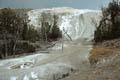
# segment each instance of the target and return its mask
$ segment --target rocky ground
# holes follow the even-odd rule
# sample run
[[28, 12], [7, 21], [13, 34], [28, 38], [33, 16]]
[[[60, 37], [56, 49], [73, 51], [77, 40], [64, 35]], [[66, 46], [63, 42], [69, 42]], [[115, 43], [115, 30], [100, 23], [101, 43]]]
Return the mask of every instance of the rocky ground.
[[[104, 41], [104, 42], [93, 46], [93, 50], [91, 45], [85, 44], [84, 45], [82, 44], [71, 42], [66, 42], [65, 41], [63, 50], [61, 49], [62, 45], [61, 43], [57, 43], [54, 47], [49, 49], [49, 53], [41, 53], [39, 52], [34, 55], [27, 56], [13, 59], [3, 60], [0, 61], [0, 80], [120, 80], [120, 75], [119, 77], [120, 71], [120, 48], [118, 44], [120, 43], [120, 41], [119, 39], [115, 39], [115, 40], [108, 41]], [[91, 53], [88, 52], [92, 51], [91, 52]]]
[[120, 71], [120, 39], [116, 39], [114, 40], [104, 41], [104, 42], [96, 44], [97, 45], [94, 45], [89, 57], [90, 67], [85, 70], [80, 71], [75, 74], [64, 79], [65, 80], [120, 80], [120, 75], [119, 77]]
[[57, 44], [56, 46], [50, 49], [49, 48], [49, 53], [41, 53], [39, 52], [33, 55], [20, 57], [20, 58], [9, 59], [3, 60], [0, 61], [0, 80], [58, 80], [63, 79], [76, 73], [80, 71], [82, 71], [87, 70], [88, 72], [89, 67], [88, 56], [91, 49], [91, 45], [84, 45], [72, 42], [64, 42], [64, 48], [62, 51], [59, 47], [60, 47], [60, 45], [59, 43], [57, 48]]

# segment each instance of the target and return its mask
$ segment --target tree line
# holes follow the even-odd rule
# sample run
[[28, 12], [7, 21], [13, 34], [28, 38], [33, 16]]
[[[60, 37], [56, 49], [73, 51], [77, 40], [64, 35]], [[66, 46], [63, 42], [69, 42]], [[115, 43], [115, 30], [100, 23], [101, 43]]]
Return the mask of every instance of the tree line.
[[112, 0], [108, 5], [107, 7], [103, 7], [102, 10], [102, 18], [100, 22], [98, 27], [97, 27], [95, 32], [94, 35], [94, 39], [95, 43], [105, 41], [103, 40], [108, 40], [113, 39], [120, 38], [120, 1], [118, 0]]
[[27, 12], [32, 9], [14, 9], [8, 8], [4, 8], [0, 10], [0, 58], [5, 58], [9, 56], [19, 54], [17, 53], [34, 52], [36, 48], [36, 47], [29, 43], [35, 43], [37, 41], [41, 41], [39, 40], [45, 41], [49, 41], [56, 40], [62, 36], [61, 32], [58, 27], [57, 24], [56, 17], [54, 14], [54, 25], [49, 25], [49, 23], [44, 20], [42, 22], [42, 27], [39, 29], [35, 29], [33, 25], [28, 25], [28, 21], [29, 23]]

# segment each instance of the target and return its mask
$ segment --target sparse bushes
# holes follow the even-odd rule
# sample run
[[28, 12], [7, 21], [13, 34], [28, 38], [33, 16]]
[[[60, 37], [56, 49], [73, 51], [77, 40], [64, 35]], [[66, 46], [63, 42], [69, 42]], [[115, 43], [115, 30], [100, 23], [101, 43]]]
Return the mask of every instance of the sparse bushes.
[[28, 23], [28, 19], [26, 14], [24, 12], [18, 13], [19, 12], [14, 9], [6, 8], [2, 9], [0, 11], [0, 40], [2, 44], [0, 44], [1, 51], [0, 52], [0, 58], [6, 58], [8, 56], [12, 55], [16, 55], [16, 53], [22, 52], [18, 50], [21, 49], [23, 49], [23, 53], [25, 51], [26, 52], [25, 50], [34, 51], [33, 48], [34, 50], [34, 46], [32, 49], [32, 46], [30, 44], [28, 45], [27, 46], [24, 51], [24, 49], [23, 47], [26, 45], [22, 45], [21, 47], [18, 46], [24, 43], [18, 44], [18, 43], [23, 41], [21, 40], [31, 41], [36, 40], [36, 35], [39, 35], [35, 33], [37, 32], [32, 28], [34, 27], [30, 27], [30, 29], [27, 24]]
[[[38, 41], [38, 42], [42, 40], [43, 41], [47, 41], [45, 42], [56, 40], [61, 37], [62, 37], [62, 34], [57, 25], [57, 16], [54, 15], [53, 17], [51, 16], [54, 21], [53, 20], [53, 25], [49, 24], [48, 20], [47, 19], [49, 18], [45, 17], [50, 15], [46, 14], [43, 14], [41, 18], [44, 18], [42, 19], [41, 28], [39, 29], [35, 29], [33, 25], [28, 25], [29, 19], [28, 21], [27, 11], [24, 9], [23, 9], [19, 11], [19, 9], [15, 9], [5, 8], [0, 10], [0, 58], [6, 58], [7, 56], [16, 55], [20, 53], [25, 53], [29, 52], [27, 53], [34, 52], [36, 49], [37, 48], [30, 43], [35, 44], [36, 41]], [[28, 43], [25, 43], [26, 42]]]
[[29, 53], [35, 52], [36, 47], [31, 43], [28, 41], [21, 41], [17, 43], [16, 53], [18, 54]]
[[118, 38], [120, 37], [120, 5], [118, 0], [113, 0], [113, 1], [109, 3], [108, 8], [102, 8], [102, 16], [103, 14], [102, 20], [101, 20], [99, 25], [96, 30], [94, 34], [94, 40], [97, 44], [97, 42], [101, 42], [105, 40], [108, 40]]
[[2, 48], [3, 47], [2, 51], [5, 57], [9, 56], [8, 55], [8, 54], [12, 54], [15, 55], [16, 43], [17, 45], [18, 38], [19, 40], [22, 32], [23, 27], [23, 23], [24, 23], [21, 17], [19, 16], [21, 15], [19, 15], [13, 10], [9, 8], [3, 8], [5, 9], [1, 9], [0, 16], [0, 33], [2, 36], [3, 44]]
[[51, 33], [49, 29], [49, 31], [48, 35], [47, 33], [48, 39], [55, 40], [58, 38], [61, 38], [62, 37], [62, 33], [59, 28], [57, 24], [57, 18], [54, 14], [53, 19], [54, 17], [54, 22], [53, 26], [49, 26], [52, 27]]
[[49, 15], [52, 16], [53, 20], [53, 25], [49, 24], [50, 23], [46, 21], [48, 20], [46, 20], [48, 15], [46, 16], [45, 17], [46, 13], [43, 13], [41, 17], [42, 18], [41, 23], [42, 23], [41, 28], [41, 32], [42, 40], [45, 41], [50, 41], [57, 40], [57, 39], [62, 37], [62, 33], [59, 28], [57, 24], [57, 20], [59, 18], [55, 15]]
[[24, 41], [25, 40], [32, 42], [39, 41], [40, 39], [40, 33], [33, 27], [35, 26], [30, 25], [28, 26], [24, 26], [23, 32], [23, 36], [22, 36]]

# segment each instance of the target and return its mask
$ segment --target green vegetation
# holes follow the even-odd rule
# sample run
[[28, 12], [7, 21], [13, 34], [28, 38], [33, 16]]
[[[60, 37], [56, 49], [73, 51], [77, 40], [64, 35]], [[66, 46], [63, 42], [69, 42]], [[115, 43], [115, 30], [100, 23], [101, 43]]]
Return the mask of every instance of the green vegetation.
[[109, 40], [113, 39], [120, 38], [120, 3], [119, 5], [120, 2], [117, 0], [112, 0], [114, 1], [110, 2], [107, 8], [102, 8], [102, 16], [103, 14], [102, 20], [101, 20], [99, 25], [96, 30], [94, 36], [94, 40], [97, 44], [97, 42], [101, 42], [105, 40]]
[[36, 30], [35, 30], [34, 26], [30, 25], [26, 25], [25, 27], [24, 25], [22, 36], [23, 40], [26, 40], [32, 42], [39, 41], [40, 39], [40, 35], [38, 31]]
[[[19, 12], [15, 9], [6, 8], [2, 9], [0, 11], [0, 42], [1, 40], [0, 47], [0, 58], [5, 58], [11, 55], [15, 55], [19, 53], [25, 52], [29, 52], [26, 50], [30, 50], [35, 51], [35, 48], [30, 44], [29, 43], [25, 44], [25, 42], [33, 40], [33, 38], [36, 39], [34, 38], [38, 35], [36, 35], [36, 31], [31, 27], [28, 27], [27, 22], [28, 24], [28, 18], [26, 14], [27, 13], [23, 11]], [[24, 40], [26, 41], [23, 41]], [[25, 47], [26, 46], [28, 47]]]
[[[62, 37], [62, 33], [58, 27], [57, 24], [57, 16], [54, 15], [53, 18], [54, 18], [54, 22], [53, 26], [50, 25], [47, 29], [47, 34], [48, 40], [56, 40], [57, 38], [61, 38]], [[51, 32], [50, 30], [51, 28]]]
[[43, 20], [41, 21], [42, 23], [41, 25], [42, 27], [38, 29], [35, 29], [33, 25], [28, 25], [29, 19], [28, 21], [27, 11], [32, 10], [30, 9], [15, 9], [5, 8], [0, 10], [0, 58], [4, 59], [5, 58], [19, 54], [28, 53], [34, 52], [37, 49], [35, 48], [39, 48], [34, 45], [40, 41], [45, 41], [45, 42], [57, 40], [58, 37], [59, 39], [62, 35], [61, 32], [58, 27], [57, 24], [57, 17], [55, 15], [51, 18], [55, 18], [54, 19], [53, 25], [49, 25], [49, 21], [48, 23], [45, 16], [48, 16], [43, 14], [42, 16]]
[[10, 9], [11, 8], [4, 8], [6, 9], [1, 9], [0, 16], [0, 33], [2, 37], [1, 38], [2, 42], [3, 41], [2, 51], [3, 55], [2, 53], [1, 57], [6, 57], [10, 54], [7, 53], [13, 54], [11, 55], [15, 55], [15, 51], [16, 45], [18, 41], [18, 38], [19, 40], [22, 32], [23, 27], [23, 23], [24, 23], [22, 19], [15, 11]]
[[[45, 41], [52, 41], [57, 40], [57, 39], [62, 37], [62, 33], [57, 25], [57, 19], [58, 19], [56, 15], [51, 15], [44, 13], [42, 13], [42, 17], [41, 15], [42, 19], [41, 23], [42, 21], [42, 26], [41, 30], [42, 40]], [[50, 25], [48, 21], [47, 23], [48, 16], [51, 17], [53, 17], [53, 25]]]

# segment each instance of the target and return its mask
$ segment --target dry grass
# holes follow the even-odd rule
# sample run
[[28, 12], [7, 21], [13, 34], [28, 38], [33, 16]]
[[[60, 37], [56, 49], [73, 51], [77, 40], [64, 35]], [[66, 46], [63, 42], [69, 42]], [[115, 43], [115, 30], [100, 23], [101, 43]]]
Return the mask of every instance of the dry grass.
[[112, 40], [108, 40], [101, 43], [97, 43], [96, 46], [95, 44], [92, 50], [89, 58], [90, 62], [90, 63], [94, 64], [97, 63], [97, 62], [100, 58], [107, 57], [113, 54], [116, 54], [116, 52], [120, 52], [120, 39], [116, 39]]
[[104, 58], [102, 57], [107, 57], [113, 54], [118, 54], [115, 52], [120, 52], [120, 48], [116, 48], [108, 47], [100, 47], [96, 46], [98, 47], [93, 47], [93, 48], [90, 53], [89, 60], [92, 65], [97, 63], [99, 59]]
[[[104, 47], [99, 47], [97, 46], [96, 48], [95, 46], [91, 52], [91, 54], [89, 58], [90, 62], [92, 65], [93, 67], [94, 65], [93, 70], [89, 76], [88, 75], [89, 80], [120, 80], [120, 75], [119, 77], [120, 71], [120, 48], [116, 48]], [[105, 59], [106, 57], [109, 61], [109, 63], [106, 63], [108, 62], [101, 64], [97, 64], [97, 65], [95, 64], [101, 60], [99, 59]], [[112, 56], [112, 58], [115, 57], [112, 61], [111, 58], [108, 56]], [[117, 55], [115, 58], [116, 53]]]
[[101, 43], [94, 45], [93, 50], [92, 48], [91, 53], [89, 59], [90, 62], [93, 67], [93, 70], [89, 76], [88, 75], [89, 80], [120, 80], [120, 75], [119, 77], [120, 71], [120, 39], [114, 39], [116, 40], [105, 41], [102, 43]]
[[112, 49], [99, 47], [94, 47], [91, 52], [90, 58], [94, 58], [92, 59], [97, 58], [101, 57], [99, 56], [104, 56], [110, 54], [112, 51]]

